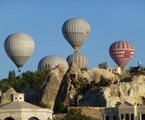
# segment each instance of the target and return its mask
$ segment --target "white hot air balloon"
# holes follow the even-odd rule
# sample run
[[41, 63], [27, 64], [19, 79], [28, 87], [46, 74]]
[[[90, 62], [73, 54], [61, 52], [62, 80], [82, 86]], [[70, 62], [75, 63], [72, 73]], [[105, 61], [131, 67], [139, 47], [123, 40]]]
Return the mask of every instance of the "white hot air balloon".
[[56, 66], [60, 64], [64, 64], [68, 70], [68, 64], [66, 60], [62, 57], [54, 55], [51, 55], [49, 56], [44, 57], [39, 61], [38, 66], [38, 70], [43, 71], [48, 69], [52, 69], [56, 67]]
[[86, 68], [88, 64], [88, 60], [87, 57], [77, 52], [75, 52], [75, 53], [68, 56], [66, 60], [67, 60], [68, 64], [70, 65], [74, 63], [76, 64], [76, 65], [79, 69]]
[[9, 57], [14, 63], [17, 67], [18, 67], [20, 73], [20, 69], [19, 68], [22, 67], [32, 54], [34, 50], [35, 46], [35, 44], [32, 38], [32, 37], [27, 34], [23, 33], [15, 33], [10, 35], [6, 38], [6, 39], [4, 43], [4, 45], [5, 51]]
[[90, 26], [88, 22], [86, 20], [78, 18], [73, 18], [68, 20], [63, 24], [62, 29], [63, 36], [65, 37], [65, 38], [69, 43], [75, 50], [76, 51], [78, 51], [83, 43], [84, 43], [88, 36], [89, 36], [90, 32]]

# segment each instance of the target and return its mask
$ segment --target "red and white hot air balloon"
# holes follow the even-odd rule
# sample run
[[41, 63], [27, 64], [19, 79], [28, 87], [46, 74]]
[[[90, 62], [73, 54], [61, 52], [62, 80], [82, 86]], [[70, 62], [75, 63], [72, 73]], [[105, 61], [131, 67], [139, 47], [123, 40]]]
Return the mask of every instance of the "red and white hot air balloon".
[[109, 49], [109, 53], [111, 57], [119, 67], [124, 68], [128, 63], [133, 56], [134, 54], [135, 49], [134, 48], [132, 44], [127, 41], [117, 41], [113, 43], [112, 43]]

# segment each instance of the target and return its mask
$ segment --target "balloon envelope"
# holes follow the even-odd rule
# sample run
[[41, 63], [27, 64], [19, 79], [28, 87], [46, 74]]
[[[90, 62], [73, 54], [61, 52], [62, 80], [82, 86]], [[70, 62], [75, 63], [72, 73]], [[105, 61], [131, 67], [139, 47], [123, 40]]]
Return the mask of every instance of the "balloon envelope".
[[77, 67], [81, 69], [82, 68], [86, 68], [88, 64], [88, 60], [87, 57], [77, 52], [75, 52], [75, 53], [68, 56], [67, 59], [68, 64], [70, 65], [74, 63], [75, 63]]
[[122, 68], [125, 67], [130, 60], [133, 56], [134, 54], [134, 50], [135, 52], [133, 45], [126, 41], [117, 41], [113, 43], [112, 44], [109, 49], [109, 53], [111, 57], [115, 62], [118, 66]]
[[89, 36], [90, 32], [90, 27], [89, 23], [85, 20], [78, 18], [73, 18], [68, 20], [63, 24], [62, 29], [63, 36], [65, 37], [65, 38], [73, 48], [77, 51], [79, 50], [81, 46], [87, 38]]
[[51, 55], [49, 56], [44, 57], [39, 61], [38, 66], [38, 70], [43, 71], [49, 69], [53, 69], [54, 68], [59, 64], [64, 64], [68, 70], [68, 64], [66, 60], [62, 57], [54, 55]]
[[28, 59], [32, 54], [34, 50], [35, 46], [34, 42], [31, 36], [28, 35], [24, 33], [16, 33], [9, 35], [6, 39], [4, 43], [4, 45], [5, 51], [9, 57], [14, 63], [18, 68], [22, 67]]

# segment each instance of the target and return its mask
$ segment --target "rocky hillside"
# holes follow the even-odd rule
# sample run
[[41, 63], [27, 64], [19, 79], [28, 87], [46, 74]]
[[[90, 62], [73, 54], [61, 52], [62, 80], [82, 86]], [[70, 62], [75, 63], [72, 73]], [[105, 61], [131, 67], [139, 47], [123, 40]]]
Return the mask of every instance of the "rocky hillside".
[[[50, 108], [56, 112], [59, 112], [65, 110], [65, 108], [72, 106], [80, 106], [101, 107], [110, 107], [115, 106], [118, 104], [122, 104], [126, 102], [130, 104], [139, 103], [137, 104], [145, 105], [145, 88], [144, 90], [145, 82], [145, 76], [144, 74], [131, 76], [127, 73], [124, 72], [123, 75], [120, 75], [114, 74], [108, 71], [108, 70], [96, 68], [97, 67], [87, 70], [82, 70], [78, 69], [76, 65], [73, 64], [68, 70], [66, 69], [64, 65], [60, 64], [55, 68], [53, 70], [49, 71], [45, 80], [41, 86], [40, 91], [39, 93], [32, 90], [28, 92], [30, 90], [26, 89], [22, 91], [26, 94], [27, 101], [31, 101], [36, 103], [44, 107]], [[5, 93], [1, 93], [1, 104], [7, 103], [9, 100], [9, 95], [15, 93], [16, 91], [11, 88], [10, 90], [9, 90]], [[35, 101], [36, 97], [38, 99]]]
[[[104, 89], [104, 91], [115, 82], [117, 78], [118, 81], [119, 77], [118, 76], [104, 69], [94, 68], [91, 69], [86, 71], [78, 69], [76, 65], [73, 64], [66, 72], [66, 69], [61, 65], [57, 66], [55, 69], [50, 72], [49, 73], [44, 84], [45, 84], [43, 91], [41, 102], [42, 103], [49, 108], [52, 109], [54, 108], [57, 111], [60, 105], [64, 107], [71, 106], [76, 106], [80, 105], [85, 106], [105, 106], [106, 98], [103, 98], [103, 94], [102, 91]], [[103, 86], [103, 89], [99, 86], [100, 85], [102, 85]], [[98, 97], [102, 96], [103, 100]], [[105, 86], [107, 86], [109, 86], [108, 87], [104, 87]], [[96, 102], [99, 101], [101, 102]]]
[[144, 90], [145, 82], [145, 76], [143, 75], [139, 76], [134, 76], [132, 79], [131, 77], [129, 82], [121, 82], [121, 81], [115, 84], [111, 84], [110, 86], [102, 88], [101, 90], [89, 91], [86, 92], [83, 98], [80, 102], [81, 107], [82, 106], [86, 106], [88, 105], [90, 106], [107, 107], [113, 107], [117, 105], [118, 104], [124, 104], [126, 102], [133, 105], [135, 103], [142, 105], [145, 105], [145, 88]]
[[[66, 73], [64, 71], [63, 74], [65, 76], [58, 77], [61, 78], [62, 83], [55, 83], [60, 88], [56, 90], [58, 94], [52, 94], [57, 96], [56, 97], [55, 103], [57, 103], [57, 108], [59, 104], [59, 103], [63, 103], [64, 106], [87, 106], [106, 107], [110, 107], [115, 106], [118, 104], [122, 104], [126, 102], [132, 104], [136, 103], [140, 104], [144, 104], [145, 88], [144, 90], [145, 82], [145, 76], [143, 75], [136, 75], [128, 77], [123, 77], [125, 73], [123, 73], [123, 76], [114, 74], [105, 69], [93, 68], [89, 70], [85, 71], [78, 69], [76, 65], [72, 65]], [[49, 93], [47, 90], [46, 95], [47, 93], [49, 97]], [[59, 76], [53, 76], [54, 78]], [[44, 99], [48, 99], [47, 97]]]

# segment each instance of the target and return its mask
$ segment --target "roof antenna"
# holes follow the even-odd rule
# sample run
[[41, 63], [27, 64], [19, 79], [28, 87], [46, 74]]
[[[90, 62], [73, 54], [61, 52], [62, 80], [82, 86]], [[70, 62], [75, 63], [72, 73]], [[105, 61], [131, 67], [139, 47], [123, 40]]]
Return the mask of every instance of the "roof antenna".
[[142, 65], [141, 61], [139, 61], [138, 64], [139, 67], [143, 66]]

